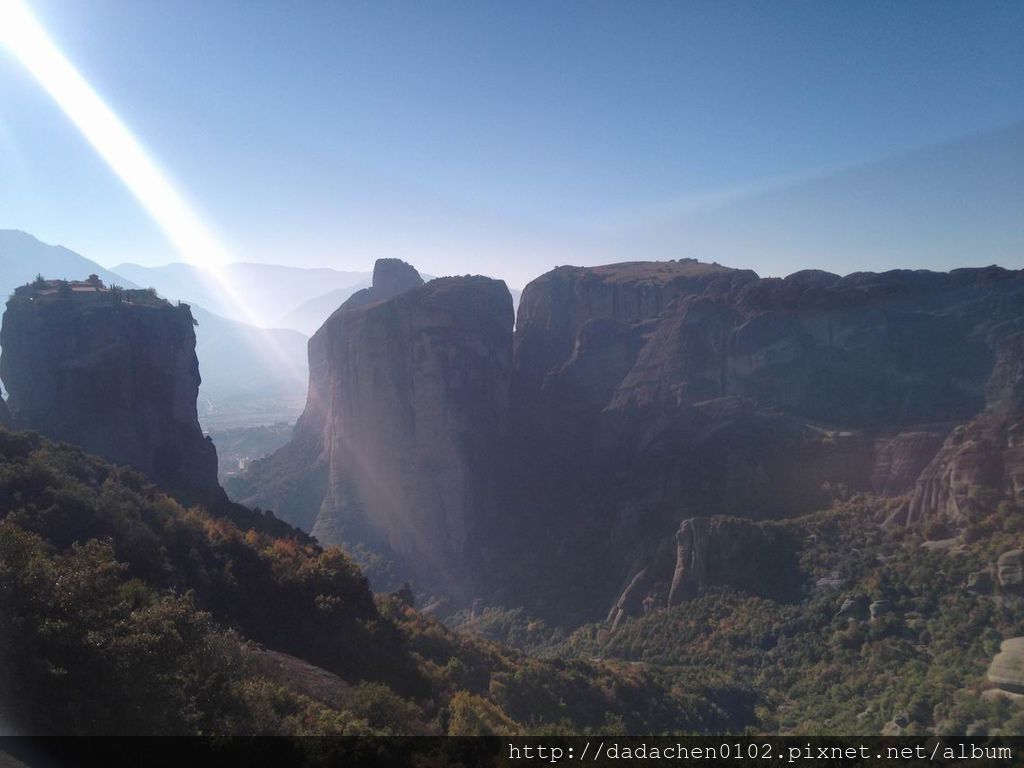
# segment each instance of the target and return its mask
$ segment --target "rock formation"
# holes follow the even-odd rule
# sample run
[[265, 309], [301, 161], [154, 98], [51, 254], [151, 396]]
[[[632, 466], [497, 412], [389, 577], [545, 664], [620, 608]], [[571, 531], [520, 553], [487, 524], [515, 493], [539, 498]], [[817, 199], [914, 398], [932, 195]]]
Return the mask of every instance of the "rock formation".
[[368, 537], [379, 536], [389, 549], [429, 581], [457, 589], [450, 577], [468, 555], [470, 536], [488, 500], [507, 411], [507, 384], [511, 362], [512, 299], [504, 284], [484, 277], [442, 278], [385, 301], [338, 314], [320, 329], [332, 378], [326, 391], [327, 405], [323, 443], [328, 470], [327, 493], [312, 532], [324, 543], [352, 541], [350, 529]]
[[107, 289], [96, 277], [84, 282], [40, 281], [18, 289], [8, 302], [2, 325], [0, 375], [10, 395], [8, 404], [15, 427], [34, 430], [54, 439], [75, 443], [105, 459], [138, 468], [164, 489], [185, 500], [218, 503], [227, 501], [217, 481], [217, 454], [211, 441], [203, 435], [197, 417], [196, 400], [200, 383], [192, 315], [187, 305], [175, 306], [146, 291]]
[[871, 470], [870, 483], [870, 490], [877, 494], [887, 496], [897, 496], [912, 490], [922, 471], [939, 450], [949, 430], [938, 427], [932, 427], [925, 430], [901, 432], [891, 437], [881, 437], [876, 440], [874, 451], [874, 463]]
[[870, 618], [873, 620], [877, 620], [889, 614], [893, 613], [893, 607], [891, 601], [880, 599], [872, 602], [869, 607]]
[[[556, 612], [583, 605], [600, 593], [625, 595], [623, 584], [661, 558], [661, 545], [685, 518], [723, 514], [756, 519], [794, 516], [828, 504], [833, 496], [860, 490], [897, 496], [916, 489], [955, 437], [954, 428], [1019, 395], [1021, 354], [1013, 333], [1024, 314], [1024, 273], [991, 268], [938, 273], [901, 271], [843, 276], [804, 271], [782, 279], [760, 279], [751, 272], [685, 261], [655, 264], [633, 263], [591, 268], [559, 268], [535, 280], [524, 290], [516, 328], [512, 395], [513, 473], [505, 508], [513, 511], [523, 533], [513, 550], [532, 552], [530, 562], [499, 587], [508, 604], [538, 602]], [[998, 477], [965, 477], [966, 489], [991, 481], [1008, 488], [1024, 487], [1024, 474], [1015, 469], [1016, 428], [1012, 421], [998, 432]], [[578, 576], [554, 591], [546, 587], [554, 563]], [[933, 494], [948, 494], [949, 472], [936, 471]], [[918, 505], [902, 512], [903, 521], [931, 516]]]
[[349, 297], [311, 339], [308, 346], [309, 366], [309, 383], [306, 406], [295, 427], [292, 440], [269, 458], [254, 463], [234, 495], [244, 504], [272, 509], [283, 519], [304, 530], [312, 531], [327, 493], [328, 466], [324, 432], [330, 409], [330, 391], [335, 374], [329, 366], [329, 326], [341, 323], [341, 316], [353, 310], [386, 300], [423, 284], [423, 280], [414, 267], [397, 259], [380, 259], [375, 263], [372, 284]]
[[1022, 320], [1018, 317], [1015, 322], [1004, 322], [989, 333], [996, 351], [996, 362], [987, 386], [987, 407], [981, 414], [952, 431], [936, 456], [919, 475], [905, 518], [910, 524], [936, 518], [960, 527], [967, 524], [998, 501], [1004, 499], [1017, 504], [1024, 504], [1024, 333], [1016, 329]]
[[988, 678], [999, 690], [1014, 694], [1024, 694], [1024, 637], [1015, 637], [1003, 641], [999, 651], [992, 660], [987, 673]]
[[1024, 596], [1024, 550], [1017, 549], [1003, 553], [998, 559], [996, 565], [996, 576], [999, 587], [1000, 597], [1005, 600], [1018, 601]]
[[609, 614], [608, 620], [614, 630], [625, 616], [639, 616], [652, 606], [674, 606], [703, 594], [711, 587], [729, 587], [749, 593], [784, 598], [792, 594], [799, 585], [799, 576], [795, 560], [796, 545], [783, 529], [776, 524], [724, 517], [700, 517], [683, 520], [675, 536], [674, 561], [669, 562], [663, 555], [633, 577]]
[[[265, 466], [290, 455], [294, 478], [310, 472], [313, 503], [292, 517], [328, 541], [364, 542], [444, 576], [449, 588], [472, 586], [492, 604], [523, 605], [556, 622], [634, 614], [712, 585], [757, 589], [730, 566], [771, 548], [763, 521], [802, 515], [853, 492], [911, 497], [891, 521], [916, 525], [935, 516], [963, 525], [978, 488], [993, 486], [998, 497], [1020, 501], [1024, 486], [1024, 426], [1019, 417], [1024, 381], [1024, 273], [996, 268], [836, 275], [812, 270], [765, 280], [748, 271], [684, 260], [557, 268], [531, 282], [522, 293], [514, 335], [505, 287], [477, 277], [383, 290], [376, 286], [339, 309], [310, 342], [310, 399], [292, 444]], [[681, 523], [726, 516], [749, 522], [688, 523], [696, 560], [671, 589]]]
[[[507, 416], [513, 318], [510, 293], [502, 282], [480, 277], [443, 278], [424, 284], [412, 267], [396, 260], [377, 261], [373, 287], [351, 297], [310, 340], [310, 387], [306, 410], [296, 426], [293, 442], [263, 463], [256, 472], [276, 472], [282, 467], [295, 466], [315, 492], [302, 498], [303, 506], [273, 506], [290, 520], [309, 527], [322, 543], [365, 544], [395, 560], [395, 571], [417, 577], [419, 583], [458, 593], [467, 561], [476, 557], [471, 538], [489, 506]], [[252, 501], [273, 505], [275, 500], [257, 496]]]
[[703, 517], [683, 521], [676, 535], [677, 545], [677, 557], [668, 599], [669, 605], [676, 605], [688, 598], [702, 594], [712, 585], [724, 585], [755, 593], [767, 590], [778, 590], [782, 586], [779, 579], [768, 578], [769, 571], [779, 570], [772, 565], [791, 565], [794, 547], [780, 528], [744, 520]]
[[9, 427], [11, 424], [11, 416], [6, 402], [0, 396], [0, 426], [5, 426]]

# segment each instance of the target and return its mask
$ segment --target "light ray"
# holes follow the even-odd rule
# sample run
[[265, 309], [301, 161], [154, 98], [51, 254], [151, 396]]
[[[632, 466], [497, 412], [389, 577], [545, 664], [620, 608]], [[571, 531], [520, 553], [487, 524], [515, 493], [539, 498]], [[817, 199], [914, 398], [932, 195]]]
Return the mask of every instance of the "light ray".
[[[224, 269], [229, 260], [229, 253], [162, 171], [129, 129], [63, 54], [22, 0], [0, 0], [0, 47], [6, 47], [51, 97], [128, 188], [173, 244], [183, 260], [204, 270], [215, 282], [225, 297], [250, 324], [258, 327], [264, 324], [231, 283]], [[267, 344], [288, 370], [294, 368], [269, 335], [264, 333]]]

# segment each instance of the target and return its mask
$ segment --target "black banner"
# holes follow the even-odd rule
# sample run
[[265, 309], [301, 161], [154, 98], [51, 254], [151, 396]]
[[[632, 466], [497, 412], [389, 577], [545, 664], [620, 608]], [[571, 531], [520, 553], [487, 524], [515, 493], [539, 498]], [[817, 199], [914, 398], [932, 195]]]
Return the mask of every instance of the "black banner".
[[649, 765], [802, 767], [819, 766], [1024, 766], [1024, 737], [941, 738], [932, 736], [910, 737], [650, 737], [533, 737], [373, 737], [292, 739], [268, 737], [220, 739], [157, 737], [59, 738], [51, 737], [0, 737], [0, 768], [118, 768], [128, 766], [204, 768], [303, 766], [404, 765], [426, 768], [433, 766], [537, 766], [544, 765], [645, 766]]

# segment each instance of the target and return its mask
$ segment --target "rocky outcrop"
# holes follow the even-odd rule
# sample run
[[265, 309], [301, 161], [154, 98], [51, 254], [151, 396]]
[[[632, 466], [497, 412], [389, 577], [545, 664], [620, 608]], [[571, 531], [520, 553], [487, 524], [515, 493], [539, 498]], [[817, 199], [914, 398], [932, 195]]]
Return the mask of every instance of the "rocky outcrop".
[[[396, 260], [377, 261], [373, 285], [341, 306], [310, 341], [310, 386], [306, 410], [297, 424], [292, 442], [255, 468], [264, 478], [283, 474], [292, 479], [277, 488], [278, 499], [256, 492], [249, 501], [270, 506], [290, 520], [310, 529], [322, 543], [366, 546], [391, 561], [390, 576], [413, 576], [425, 587], [456, 593], [462, 589], [468, 561], [476, 557], [472, 539], [490, 505], [508, 411], [513, 317], [510, 294], [502, 282], [480, 277], [443, 278], [424, 284], [412, 267]], [[303, 497], [287, 499], [289, 488], [303, 489]], [[378, 579], [377, 587], [388, 587], [388, 579]]]
[[[587, 268], [560, 267], [532, 281], [523, 292], [519, 306], [515, 343], [515, 374], [517, 386], [523, 394], [542, 386], [546, 377], [566, 365], [575, 352], [584, 327], [594, 321], [604, 321], [606, 328], [634, 326], [663, 315], [674, 302], [681, 297], [709, 293], [718, 296], [757, 278], [756, 273], [701, 263], [691, 259], [668, 262], [635, 262]], [[603, 334], [592, 339], [592, 346], [600, 345]]]
[[306, 409], [297, 426], [297, 434], [310, 433], [318, 436], [325, 418], [332, 377], [329, 356], [329, 328], [340, 323], [340, 317], [349, 312], [387, 300], [424, 284], [423, 279], [414, 267], [400, 260], [389, 258], [375, 261], [371, 286], [355, 293], [338, 308], [309, 342], [309, 356], [310, 378]]
[[[301, 519], [325, 541], [362, 542], [444, 578], [433, 580], [455, 591], [471, 583], [491, 604], [526, 605], [547, 619], [570, 622], [610, 611], [611, 621], [700, 593], [711, 584], [756, 590], [764, 585], [744, 579], [738, 565], [773, 547], [771, 520], [801, 515], [857, 492], [913, 497], [895, 517], [912, 524], [940, 515], [956, 520], [980, 488], [994, 484], [1002, 496], [1017, 500], [1024, 485], [1024, 445], [1017, 415], [1022, 394], [1024, 274], [992, 267], [941, 273], [901, 271], [840, 276], [814, 270], [766, 280], [749, 271], [682, 260], [557, 268], [529, 284], [522, 295], [513, 336], [504, 287], [478, 277], [436, 281], [384, 299], [375, 287], [338, 310], [310, 342], [311, 379], [308, 405], [289, 450], [301, 472], [316, 472], [319, 504]], [[692, 558], [673, 590], [679, 530], [686, 520]], [[789, 571], [771, 577], [786, 584]]]
[[1024, 505], [1024, 333], [1015, 329], [1024, 322], [1023, 318], [997, 326], [991, 334], [997, 352], [996, 361], [987, 386], [988, 407], [977, 417], [953, 430], [935, 457], [920, 474], [906, 512], [905, 521], [911, 525], [933, 518], [960, 527], [989, 512], [1000, 499]]
[[[683, 521], [677, 533], [677, 557], [668, 599], [669, 605], [676, 605], [687, 599], [703, 594], [712, 585], [729, 586], [753, 594], [785, 591], [785, 573], [795, 577], [794, 544], [780, 527], [745, 520], [704, 517]], [[788, 586], [793, 586], [796, 579], [790, 578]]]
[[913, 489], [920, 474], [939, 450], [949, 430], [940, 426], [918, 431], [901, 432], [891, 437], [881, 437], [876, 439], [874, 450], [874, 463], [871, 470], [870, 481], [870, 490], [874, 493], [886, 496], [899, 496]]
[[908, 524], [917, 524], [935, 518], [959, 528], [993, 510], [997, 499], [1007, 497], [1019, 503], [1024, 501], [1024, 453], [1021, 449], [1021, 438], [1024, 433], [1024, 415], [999, 408], [987, 411], [967, 424], [956, 427], [944, 443], [936, 457], [927, 465], [918, 478], [903, 520]]
[[212, 504], [227, 501], [217, 481], [217, 453], [211, 441], [203, 435], [197, 417], [196, 400], [200, 383], [192, 315], [187, 305], [174, 306], [148, 291], [109, 290], [96, 278], [79, 283], [43, 281], [18, 289], [7, 304], [1, 335], [0, 375], [9, 394], [9, 406], [15, 427], [37, 431], [53, 439], [70, 442], [111, 461], [140, 469], [162, 488], [185, 500]]
[[731, 395], [750, 397], [798, 415], [849, 428], [966, 420], [985, 406], [985, 389], [993, 369], [994, 346], [977, 324], [990, 328], [1016, 316], [1024, 282], [1019, 274], [995, 268], [948, 273], [898, 272], [840, 276], [805, 271], [783, 279], [758, 279], [754, 273], [686, 262], [662, 264], [625, 264], [589, 269], [561, 268], [532, 282], [524, 291], [516, 333], [516, 378], [523, 389], [553, 389], [583, 342], [599, 348], [601, 339], [581, 339], [581, 332], [592, 320], [607, 320], [634, 329], [644, 340], [610, 397], [593, 405], [603, 408], [676, 408], [707, 399]]
[[[515, 332], [512, 403], [514, 473], [506, 503], [523, 529], [518, 549], [533, 554], [514, 581], [528, 584], [520, 593], [505, 585], [507, 602], [560, 600], [542, 586], [549, 562], [578, 575], [571, 584], [559, 584], [563, 609], [582, 604], [600, 592], [625, 595], [623, 584], [653, 565], [662, 542], [685, 518], [725, 514], [753, 519], [798, 516], [847, 493], [862, 491], [897, 496], [914, 490], [956, 436], [955, 428], [1019, 392], [1018, 373], [1023, 356], [1009, 341], [1024, 316], [1024, 273], [991, 268], [938, 273], [901, 271], [843, 276], [806, 271], [781, 279], [761, 279], [749, 272], [684, 261], [658, 264], [633, 263], [593, 268], [559, 268], [529, 284], [523, 294]], [[998, 476], [965, 475], [966, 490], [992, 481], [1006, 487], [1024, 486], [1012, 453], [1017, 428], [1008, 423], [993, 451], [1000, 456]], [[949, 487], [948, 476], [934, 484]]]
[[994, 684], [997, 689], [1013, 694], [1024, 694], [1024, 637], [1016, 637], [1005, 640], [1001, 643], [1000, 650], [993, 659], [988, 669], [987, 676], [990, 682]]
[[666, 559], [663, 548], [660, 556], [634, 576], [609, 613], [608, 620], [614, 630], [626, 616], [639, 616], [655, 607], [671, 607], [702, 595], [714, 587], [727, 587], [748, 593], [781, 598], [792, 596], [799, 587], [799, 571], [796, 558], [796, 544], [783, 528], [777, 524], [717, 516], [692, 518], [682, 521], [675, 536], [674, 558]]
[[336, 373], [332, 368], [330, 345], [332, 334], [328, 329], [343, 323], [342, 317], [348, 313], [389, 299], [424, 284], [423, 279], [414, 267], [398, 259], [378, 259], [374, 266], [372, 285], [349, 296], [308, 343], [309, 381], [306, 406], [295, 427], [292, 440], [269, 458], [254, 463], [232, 491], [234, 497], [243, 504], [271, 509], [284, 520], [306, 531], [312, 531], [326, 496], [329, 471], [325, 437], [325, 430], [330, 414], [331, 392]]
[[418, 576], [456, 590], [454, 575], [469, 555], [470, 536], [488, 503], [507, 411], [507, 385], [511, 363], [512, 300], [504, 283], [480, 277], [442, 278], [388, 300], [336, 315], [321, 329], [331, 378], [328, 391], [323, 445], [328, 469], [327, 493], [312, 533], [326, 543], [379, 538]]
[[872, 602], [869, 607], [870, 618], [873, 620], [878, 620], [885, 616], [892, 614], [894, 609], [891, 601], [880, 599]]
[[844, 619], [848, 621], [862, 621], [868, 619], [870, 614], [870, 600], [867, 595], [858, 594], [847, 597], [842, 603], [835, 617], [837, 619]]
[[996, 575], [1000, 593], [1004, 597], [1024, 597], [1024, 550], [1017, 549], [1003, 553], [998, 559], [996, 565]]

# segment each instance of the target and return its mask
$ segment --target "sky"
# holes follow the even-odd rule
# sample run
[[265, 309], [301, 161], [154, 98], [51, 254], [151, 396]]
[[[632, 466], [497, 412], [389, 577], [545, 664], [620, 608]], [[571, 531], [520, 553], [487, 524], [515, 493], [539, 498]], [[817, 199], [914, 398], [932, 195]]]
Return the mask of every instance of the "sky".
[[[400, 257], [433, 275], [479, 273], [503, 278], [514, 288], [556, 265], [693, 257], [780, 276], [807, 267], [846, 273], [863, 269], [1024, 266], [1024, 3], [976, 2], [539, 2], [345, 2], [244, 0], [25, 0], [67, 57], [128, 127], [235, 260], [365, 270], [380, 256]], [[16, 58], [0, 47], [0, 228], [23, 229], [50, 243], [63, 244], [109, 267], [126, 261], [154, 265], [183, 260], [174, 244]]]

